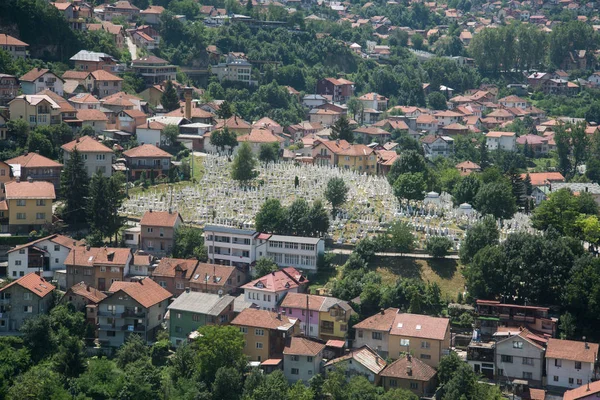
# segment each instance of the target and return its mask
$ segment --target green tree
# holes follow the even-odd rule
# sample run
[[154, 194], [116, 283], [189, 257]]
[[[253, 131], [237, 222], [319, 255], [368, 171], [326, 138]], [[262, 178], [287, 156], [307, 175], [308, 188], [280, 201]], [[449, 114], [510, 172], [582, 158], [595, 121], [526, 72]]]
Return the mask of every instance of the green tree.
[[125, 342], [118, 350], [116, 354], [116, 363], [121, 369], [125, 369], [126, 366], [140, 360], [149, 359], [149, 350], [140, 336], [136, 334], [130, 334]]
[[164, 139], [162, 144], [166, 146], [175, 146], [177, 143], [177, 139], [179, 135], [179, 128], [177, 125], [169, 124], [162, 129], [161, 135]]
[[345, 140], [351, 143], [354, 141], [354, 135], [350, 126], [349, 120], [346, 115], [342, 115], [332, 126], [331, 137], [334, 140]]
[[178, 109], [180, 104], [178, 95], [176, 90], [171, 80], [167, 80], [163, 93], [161, 97], [161, 103], [165, 111], [168, 112]]
[[477, 252], [485, 247], [497, 244], [499, 240], [499, 232], [494, 219], [488, 216], [484, 218], [468, 229], [464, 240], [461, 245], [460, 252], [460, 257], [463, 264], [469, 263], [473, 258]]
[[346, 202], [349, 189], [342, 178], [330, 178], [327, 184], [324, 194], [325, 197], [332, 207], [332, 215], [336, 215], [335, 214], [338, 208]]
[[426, 184], [424, 177], [422, 173], [404, 173], [397, 178], [393, 185], [394, 194], [400, 202], [414, 200], [423, 200], [425, 196]]
[[560, 124], [555, 127], [555, 132], [554, 139], [556, 143], [556, 150], [558, 158], [558, 168], [564, 177], [569, 178], [571, 177], [572, 169], [573, 168], [570, 156], [571, 150], [571, 139], [569, 134], [564, 124]]
[[279, 146], [278, 141], [274, 143], [265, 143], [261, 144], [259, 151], [259, 157], [258, 155], [259, 160], [263, 162], [267, 165], [270, 161], [274, 163], [278, 160], [279, 156]]
[[65, 163], [63, 172], [61, 175], [61, 189], [64, 199], [64, 209], [62, 213], [63, 219], [69, 223], [85, 222], [86, 212], [86, 201], [88, 194], [88, 184], [89, 178], [87, 175], [87, 170], [80, 152], [75, 148], [71, 153], [69, 158]]
[[152, 365], [149, 357], [145, 357], [135, 360], [124, 367], [124, 384], [117, 398], [126, 399], [157, 399], [161, 397], [161, 377], [159, 369]]
[[232, 179], [239, 181], [243, 184], [246, 184], [257, 176], [259, 171], [255, 171], [256, 163], [256, 159], [248, 143], [247, 142], [243, 142], [238, 151], [232, 163], [231, 172]]
[[217, 116], [222, 119], [227, 119], [233, 116], [233, 112], [231, 104], [226, 100], [221, 103], [221, 104], [216, 112]]
[[560, 338], [564, 340], [574, 339], [576, 327], [576, 323], [575, 318], [571, 313], [566, 312], [560, 316], [559, 320], [559, 324]]
[[388, 230], [388, 234], [390, 235], [390, 243], [395, 252], [402, 253], [407, 253], [411, 252], [414, 248], [415, 244], [415, 239], [412, 228], [406, 223], [402, 221], [395, 221]]
[[457, 354], [452, 350], [448, 355], [441, 358], [438, 368], [438, 380], [441, 385], [444, 385], [451, 380], [453, 376], [461, 365], [464, 363]]
[[202, 379], [206, 382], [214, 382], [217, 371], [222, 367], [233, 368], [240, 370], [246, 365], [246, 357], [243, 352], [244, 344], [244, 340], [243, 335], [237, 327], [231, 326], [203, 326], [198, 329], [201, 336], [196, 339], [195, 343]]
[[480, 298], [485, 299], [494, 298], [504, 293], [509, 285], [507, 281], [507, 276], [506, 257], [502, 249], [498, 246], [486, 246], [477, 252], [474, 256], [471, 262], [466, 268], [464, 272], [470, 295], [474, 298]]
[[202, 231], [203, 230], [189, 226], [180, 226], [175, 233], [175, 243], [172, 256], [176, 258], [182, 258], [186, 259], [193, 258], [205, 263], [208, 259]]
[[59, 341], [59, 345], [56, 353], [53, 358], [55, 370], [67, 378], [74, 378], [79, 376], [84, 371], [86, 366], [85, 359], [85, 354], [83, 341], [79, 338], [74, 336], [69, 336], [65, 329], [60, 336]]
[[431, 92], [427, 97], [427, 101], [430, 108], [434, 110], [447, 110], [447, 100], [445, 96], [441, 93], [439, 92]]
[[433, 257], [438, 258], [442, 258], [446, 256], [452, 247], [452, 241], [446, 237], [440, 236], [432, 236], [427, 240], [426, 245], [427, 252]]
[[255, 229], [260, 232], [271, 233], [279, 233], [283, 231], [284, 227], [285, 210], [278, 199], [267, 199], [262, 205], [255, 217]]
[[422, 173], [426, 178], [428, 175], [428, 171], [425, 159], [419, 152], [412, 150], [408, 150], [401, 154], [392, 165], [387, 176], [388, 182], [393, 186], [400, 175], [408, 173]]
[[238, 144], [237, 137], [234, 132], [231, 132], [228, 128], [224, 128], [224, 129], [211, 132], [210, 140], [210, 144], [216, 147], [221, 153], [225, 154], [225, 150], [229, 148], [229, 155]]
[[453, 204], [458, 205], [465, 203], [474, 204], [475, 198], [480, 188], [481, 183], [475, 174], [470, 174], [462, 179], [455, 188], [453, 192]]
[[277, 271], [278, 267], [276, 263], [271, 259], [266, 257], [262, 257], [257, 260], [255, 265], [253, 268], [253, 276], [255, 279], [261, 277], [268, 275], [272, 272]]
[[310, 233], [311, 229], [310, 212], [310, 208], [306, 200], [301, 198], [295, 200], [287, 209], [285, 213], [285, 223], [286, 231], [293, 235], [304, 236]]
[[517, 210], [515, 199], [512, 193], [511, 187], [502, 182], [495, 182], [493, 183], [484, 184], [479, 190], [475, 198], [475, 206], [483, 215], [490, 214], [497, 218], [507, 219], [512, 217]]
[[101, 400], [109, 400], [117, 397], [123, 385], [123, 372], [116, 366], [114, 362], [105, 358], [90, 358], [87, 363], [87, 370], [72, 382], [71, 386], [76, 395], [84, 395], [90, 398]]
[[26, 372], [16, 378], [13, 385], [8, 391], [7, 400], [20, 400], [25, 399], [40, 400], [44, 399], [53, 400], [68, 400], [72, 398], [69, 394], [63, 387], [60, 374], [56, 372], [52, 366], [48, 364], [40, 364], [34, 366]]
[[29, 152], [37, 152], [41, 155], [52, 159], [55, 155], [54, 148], [50, 139], [38, 130], [37, 129], [29, 133], [26, 146]]
[[56, 349], [56, 341], [54, 336], [50, 334], [52, 331], [50, 317], [47, 315], [39, 315], [38, 317], [26, 319], [20, 329], [23, 341], [29, 350], [33, 361], [37, 363], [41, 360], [54, 353]]
[[18, 375], [24, 372], [30, 367], [31, 359], [28, 349], [25, 347], [21, 338], [13, 337], [2, 337], [0, 340], [0, 398], [5, 398], [8, 390], [12, 384], [14, 378]]
[[328, 231], [330, 223], [328, 214], [324, 207], [322, 201], [319, 199], [314, 200], [309, 212], [308, 217], [309, 222], [310, 226], [310, 236], [317, 236], [324, 233]]
[[288, 384], [282, 370], [277, 370], [268, 375], [254, 390], [251, 399], [254, 400], [293, 400], [287, 397], [288, 389]]
[[552, 193], [547, 200], [541, 203], [534, 211], [531, 218], [531, 223], [534, 228], [544, 230], [552, 227], [562, 234], [574, 234], [575, 230], [575, 224], [580, 212], [578, 200], [569, 189], [564, 188]]
[[214, 400], [237, 400], [241, 397], [243, 385], [243, 381], [241, 372], [235, 368], [229, 367], [222, 367], [217, 370], [214, 381], [212, 385], [212, 396]]

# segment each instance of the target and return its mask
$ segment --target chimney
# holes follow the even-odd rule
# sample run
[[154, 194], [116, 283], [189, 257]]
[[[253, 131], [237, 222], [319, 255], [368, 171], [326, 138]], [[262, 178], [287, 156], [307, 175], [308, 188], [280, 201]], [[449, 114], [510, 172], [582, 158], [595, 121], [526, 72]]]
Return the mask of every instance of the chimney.
[[86, 251], [90, 251], [91, 248], [90, 245], [86, 245]]
[[28, 176], [27, 179], [28, 182], [31, 183], [33, 182], [33, 178], [30, 176]]
[[385, 312], [384, 308], [381, 308], [380, 311], [381, 315], [384, 315]]
[[36, 153], [39, 154], [40, 153], [39, 150], [40, 149], [36, 150]]
[[190, 87], [185, 87], [184, 89], [185, 109], [185, 118], [189, 120], [191, 120], [191, 110], [192, 92], [192, 88]]
[[407, 365], [406, 370], [408, 376], [412, 376], [412, 367], [411, 365]]
[[190, 293], [190, 287], [186, 287], [185, 290], [186, 293]]
[[150, 128], [150, 122], [151, 121], [147, 120], [147, 128]]
[[584, 345], [586, 350], [588, 350], [590, 348], [588, 343], [586, 339], [586, 336], [583, 336]]
[[20, 176], [17, 176], [16, 178], [16, 182], [19, 183], [20, 183]]
[[148, 212], [152, 213], [152, 208], [151, 210], [150, 208]]
[[86, 285], [86, 289], [89, 293], [90, 291], [90, 285], [88, 285], [90, 284]]
[[172, 214], [172, 210], [170, 207], [168, 210], [169, 215], [170, 214]]
[[281, 320], [282, 319], [281, 314], [281, 312], [278, 312], [277, 317], [278, 320]]

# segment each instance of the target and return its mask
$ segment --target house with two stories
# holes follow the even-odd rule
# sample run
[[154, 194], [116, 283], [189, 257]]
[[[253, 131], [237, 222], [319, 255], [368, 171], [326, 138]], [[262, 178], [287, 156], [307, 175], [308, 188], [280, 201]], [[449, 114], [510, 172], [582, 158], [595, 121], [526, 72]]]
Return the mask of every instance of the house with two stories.
[[516, 142], [516, 132], [511, 132], [491, 131], [486, 134], [486, 144], [489, 150], [493, 151], [497, 150], [514, 151], [517, 149]]
[[544, 347], [530, 338], [531, 334], [527, 329], [523, 329], [514, 336], [510, 335], [506, 338], [499, 340], [495, 346], [495, 353], [496, 378], [501, 381], [507, 380], [512, 381], [516, 379], [528, 381], [530, 386], [541, 387], [542, 383], [544, 366]]
[[287, 339], [299, 333], [299, 326], [296, 319], [291, 318], [285, 315], [267, 310], [261, 310], [250, 308], [246, 308], [235, 317], [231, 325], [238, 327], [243, 334], [245, 343], [244, 350], [244, 354], [248, 357], [249, 361], [264, 361], [272, 359], [282, 359]]
[[448, 136], [426, 135], [421, 138], [420, 141], [426, 158], [432, 160], [438, 157], [442, 157], [446, 158], [451, 157], [454, 153], [454, 139]]
[[14, 58], [25, 58], [28, 56], [28, 52], [27, 48], [30, 46], [28, 44], [12, 36], [5, 34], [0, 34], [0, 49], [10, 54]]
[[61, 106], [47, 95], [36, 94], [34, 95], [21, 95], [14, 98], [8, 103], [10, 115], [13, 120], [22, 120], [26, 122], [32, 127], [60, 124], [62, 120]]
[[53, 220], [53, 214], [52, 205], [56, 197], [54, 186], [50, 182], [34, 181], [30, 178], [25, 181], [17, 180], [5, 184], [6, 203], [8, 214], [8, 231], [11, 233], [27, 234], [33, 231], [38, 231], [48, 224], [51, 224]]
[[76, 310], [81, 311], [85, 313], [87, 323], [95, 327], [98, 322], [98, 304], [108, 296], [105, 293], [83, 282], [79, 282], [68, 289], [60, 300], [58, 304], [66, 304], [70, 303], [74, 306]]
[[169, 330], [171, 345], [178, 346], [188, 341], [189, 335], [200, 327], [207, 325], [223, 325], [228, 324], [234, 319], [234, 305], [235, 297], [228, 295], [223, 295], [207, 293], [192, 292], [188, 290], [179, 295], [168, 307], [169, 313]]
[[176, 78], [177, 69], [175, 65], [170, 65], [167, 61], [153, 55], [144, 57], [133, 60], [132, 65], [133, 71], [141, 76], [145, 83], [149, 86], [156, 85], [169, 80], [174, 81]]
[[275, 235], [260, 233], [255, 238], [254, 242], [256, 246], [255, 254], [257, 259], [263, 257], [267, 257], [271, 259], [280, 267], [293, 267], [302, 270], [316, 271], [318, 258], [323, 255], [325, 250], [325, 244], [323, 239], [319, 238], [293, 236]]
[[121, 92], [123, 79], [103, 69], [99, 69], [89, 73], [84, 82], [84, 84], [88, 91], [101, 98], [103, 98]]
[[82, 136], [61, 146], [63, 153], [63, 159], [66, 164], [70, 158], [74, 151], [77, 150], [80, 154], [84, 164], [87, 170], [87, 174], [89, 178], [99, 172], [105, 177], [110, 177], [112, 174], [113, 150], [107, 147], [95, 139], [89, 136]]
[[176, 230], [183, 224], [183, 220], [180, 214], [176, 211], [156, 211], [150, 210], [145, 212], [140, 222], [141, 231], [140, 236], [140, 249], [150, 254], [157, 256], [164, 256], [171, 253], [175, 243]]
[[152, 177], [168, 176], [173, 156], [167, 152], [151, 144], [143, 144], [143, 145], [124, 151], [123, 155], [126, 159], [131, 181], [139, 180], [143, 171], [148, 179]]
[[8, 284], [0, 289], [0, 332], [18, 332], [27, 319], [33, 318], [39, 315], [48, 313], [53, 303], [53, 298], [52, 293], [56, 287], [37, 274], [32, 272]]
[[[19, 91], [19, 84], [16, 76], [0, 73], [0, 106], [5, 106], [18, 95]], [[1, 136], [0, 138], [5, 139], [5, 135], [3, 138]]]
[[152, 279], [176, 297], [183, 293], [189, 286], [189, 281], [193, 276], [199, 261], [195, 259], [180, 259], [163, 257], [152, 273]]
[[343, 78], [325, 78], [317, 81], [317, 94], [327, 96], [331, 96], [333, 102], [341, 103], [345, 103], [349, 98], [353, 96], [354, 92], [354, 84], [355, 83]]
[[435, 392], [437, 384], [436, 375], [436, 370], [416, 357], [408, 354], [387, 365], [384, 370], [380, 373], [381, 385], [387, 390], [401, 389], [408, 390], [420, 397], [430, 396]]
[[342, 356], [330, 360], [324, 365], [324, 369], [328, 372], [340, 367], [344, 372], [348, 380], [354, 376], [365, 376], [372, 384], [379, 385], [380, 375], [387, 365], [385, 359], [367, 345], [361, 345], [361, 346], [350, 350]]
[[109, 119], [106, 113], [98, 109], [79, 109], [76, 113], [77, 120], [81, 121], [81, 127], [91, 127], [95, 134], [99, 135], [103, 133], [106, 129]]
[[595, 343], [590, 343], [586, 341], [579, 341], [565, 340], [550, 338], [548, 341], [546, 351], [546, 365], [547, 385], [553, 387], [573, 389], [598, 379], [598, 372], [597, 368], [599, 344]]
[[112, 347], [118, 347], [125, 343], [129, 335], [136, 334], [140, 336], [145, 343], [151, 343], [155, 340], [157, 332], [163, 323], [169, 301], [172, 295], [149, 278], [131, 282], [115, 281], [108, 290], [109, 295], [99, 303], [98, 312], [98, 340]]
[[305, 291], [309, 282], [307, 278], [294, 268], [290, 267], [286, 267], [254, 280], [242, 286], [246, 301], [254, 303], [261, 309], [273, 311], [277, 310], [279, 303], [287, 293], [292, 292], [300, 293]]
[[42, 68], [34, 68], [19, 78], [19, 83], [20, 81], [22, 91], [24, 95], [33, 95], [44, 90], [49, 90], [56, 93], [60, 96], [63, 96], [63, 88], [64, 80], [48, 69]]
[[131, 249], [125, 248], [118, 248], [81, 246], [73, 248], [65, 261], [67, 280], [66, 284], [68, 288], [79, 282], [83, 282], [102, 291], [108, 290], [113, 282], [122, 281], [129, 275], [130, 266], [133, 258]]
[[76, 70], [91, 72], [99, 70], [103, 70], [109, 72], [114, 71], [118, 60], [108, 54], [100, 52], [96, 52], [85, 50], [81, 50], [70, 58], [70, 59], [75, 65]]
[[4, 161], [12, 167], [15, 177], [19, 177], [21, 181], [26, 180], [31, 177], [35, 181], [40, 181], [52, 183], [55, 188], [59, 190], [60, 182], [60, 178], [63, 166], [62, 164], [43, 156], [35, 152], [25, 152], [23, 155]]
[[238, 267], [232, 266], [227, 266], [215, 264], [199, 263], [196, 268], [188, 283], [192, 291], [216, 294], [236, 294], [241, 291], [240, 286], [248, 281], [247, 272]]
[[496, 300], [491, 300], [477, 299], [476, 304], [475, 313], [476, 325], [480, 331], [483, 337], [489, 338], [501, 328], [510, 329], [508, 328], [523, 326], [535, 334], [548, 337], [556, 337], [558, 324], [558, 319], [553, 317], [549, 316], [549, 308], [530, 305], [526, 306], [522, 305], [502, 303]]
[[294, 383], [300, 380], [307, 382], [314, 376], [320, 373], [323, 360], [323, 354], [326, 346], [322, 342], [299, 336], [287, 338], [283, 353], [283, 373], [290, 384]]

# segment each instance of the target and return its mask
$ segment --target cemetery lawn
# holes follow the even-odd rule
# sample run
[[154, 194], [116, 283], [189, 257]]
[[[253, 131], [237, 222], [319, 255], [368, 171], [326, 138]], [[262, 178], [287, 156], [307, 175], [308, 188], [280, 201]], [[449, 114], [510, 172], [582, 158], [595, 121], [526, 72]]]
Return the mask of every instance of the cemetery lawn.
[[443, 295], [456, 300], [458, 292], [464, 292], [465, 281], [462, 271], [463, 267], [458, 260], [442, 259], [438, 260], [432, 259], [419, 259], [399, 257], [391, 257], [377, 256], [368, 264], [371, 268], [375, 267], [376, 272], [381, 275], [383, 283], [394, 285], [398, 278], [412, 278], [422, 280], [426, 282], [437, 283], [440, 287]]

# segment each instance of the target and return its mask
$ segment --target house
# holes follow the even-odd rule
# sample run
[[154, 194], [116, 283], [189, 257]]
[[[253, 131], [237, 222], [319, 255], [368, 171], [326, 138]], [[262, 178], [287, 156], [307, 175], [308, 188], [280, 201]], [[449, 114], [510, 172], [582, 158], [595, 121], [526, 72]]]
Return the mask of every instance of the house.
[[282, 359], [287, 339], [300, 332], [299, 327], [296, 319], [267, 310], [259, 310], [251, 308], [246, 308], [235, 317], [231, 324], [238, 327], [243, 334], [245, 343], [244, 349], [244, 353], [249, 359], [249, 361], [264, 361], [277, 358]]
[[354, 82], [341, 78], [337, 79], [333, 78], [325, 78], [317, 81], [317, 94], [327, 96], [332, 96], [332, 101], [334, 102], [345, 103], [349, 98], [353, 96], [354, 92]]
[[[0, 106], [6, 106], [18, 95], [19, 89], [19, 84], [17, 79], [15, 76], [6, 74], [0, 73]], [[5, 139], [5, 137], [0, 139]]]
[[116, 18], [124, 17], [128, 21], [133, 21], [140, 13], [140, 9], [134, 5], [127, 1], [121, 0], [116, 2], [113, 4], [105, 4], [103, 9], [102, 16], [103, 21], [111, 21]]
[[305, 337], [291, 337], [287, 338], [283, 353], [283, 371], [286, 378], [290, 384], [299, 381], [308, 382], [314, 376], [320, 373], [321, 365], [323, 358], [323, 353], [325, 349], [325, 344]]
[[362, 140], [362, 143], [368, 144], [374, 142], [381, 144], [388, 142], [391, 138], [391, 133], [379, 127], [372, 126], [370, 127], [360, 127], [353, 130], [354, 138], [357, 139]]
[[[87, 171], [87, 175], [90, 179], [94, 175], [99, 172], [105, 177], [110, 177], [112, 174], [113, 150], [105, 146], [97, 140], [89, 136], [83, 136], [61, 146], [63, 153], [63, 159], [66, 164], [71, 157], [72, 153], [76, 150], [80, 153]], [[82, 110], [85, 111], [97, 111], [95, 110]]]
[[35, 273], [32, 272], [12, 282], [0, 289], [0, 332], [17, 332], [22, 327], [26, 320], [47, 313], [52, 305], [54, 300], [52, 294], [55, 287]]
[[171, 253], [175, 243], [175, 238], [177, 229], [183, 222], [181, 215], [176, 211], [154, 211], [150, 210], [145, 212], [140, 222], [141, 230], [140, 245], [140, 249], [148, 253], [158, 256], [164, 256]]
[[134, 72], [140, 75], [146, 84], [150, 86], [162, 83], [162, 82], [170, 80], [172, 81], [176, 80], [176, 66], [170, 64], [165, 60], [153, 55], [143, 57], [132, 61], [132, 67]]
[[434, 116], [430, 114], [426, 114], [422, 113], [416, 117], [416, 127], [418, 131], [422, 131], [430, 133], [434, 133], [438, 131], [439, 122]]
[[263, 144], [269, 144], [273, 145], [277, 147], [279, 151], [282, 151], [285, 146], [285, 139], [282, 137], [273, 133], [271, 130], [264, 128], [253, 128], [249, 134], [243, 135], [238, 137], [237, 140], [239, 143], [246, 142], [249, 144], [252, 151], [255, 155], [258, 155]]
[[344, 140], [329, 141], [325, 140], [315, 140], [312, 150], [312, 154], [316, 164], [321, 165], [334, 165], [340, 168], [351, 170], [362, 173], [372, 174], [376, 174], [377, 166], [377, 158], [373, 149], [364, 145], [352, 145]]
[[323, 340], [345, 340], [347, 335], [349, 318], [354, 312], [347, 302], [333, 297], [329, 297], [293, 292], [288, 292], [283, 299], [279, 307], [279, 311], [290, 317], [297, 318], [299, 322], [301, 331], [305, 336], [310, 337], [319, 338]]
[[23, 95], [33, 95], [47, 89], [56, 93], [61, 96], [63, 96], [63, 88], [64, 80], [49, 70], [49, 69], [34, 68], [19, 78]]
[[246, 300], [255, 304], [264, 310], [275, 311], [281, 299], [289, 292], [305, 292], [309, 280], [293, 267], [286, 267], [254, 280], [242, 286]]
[[364, 109], [368, 109], [370, 108], [379, 111], [386, 111], [388, 107], [388, 99], [384, 96], [371, 92], [373, 93], [367, 93], [357, 98], [361, 102]]
[[88, 93], [79, 93], [72, 97], [67, 100], [78, 110], [84, 110], [91, 109], [98, 110], [100, 106], [100, 101], [94, 96]]
[[325, 250], [324, 240], [320, 238], [274, 235], [261, 233], [255, 239], [254, 243], [256, 247], [255, 251], [256, 259], [263, 257], [271, 258], [279, 267], [293, 267], [298, 269], [316, 271], [319, 257], [323, 255]]
[[529, 107], [529, 105], [528, 101], [517, 96], [511, 95], [506, 97], [505, 97], [498, 100], [498, 104], [506, 108], [519, 108], [524, 109], [528, 107]]
[[75, 64], [75, 69], [77, 70], [90, 72], [98, 70], [103, 70], [109, 72], [114, 71], [117, 63], [115, 58], [108, 54], [100, 52], [94, 52], [85, 50], [81, 50], [69, 59]]
[[489, 150], [493, 151], [497, 150], [514, 151], [516, 150], [516, 132], [509, 132], [491, 131], [486, 134], [486, 144]]
[[423, 149], [425, 157], [429, 159], [433, 159], [440, 156], [446, 158], [452, 156], [454, 153], [454, 139], [448, 136], [426, 135], [420, 139]]
[[600, 381], [596, 381], [594, 382], [588, 382], [577, 388], [566, 391], [563, 396], [563, 400], [595, 400], [600, 398]]
[[77, 246], [76, 241], [69, 237], [57, 234], [55, 234], [21, 245], [17, 246], [7, 252], [8, 257], [7, 276], [13, 279], [24, 276], [30, 272], [35, 272], [44, 278], [49, 279], [54, 278], [55, 271], [65, 269], [65, 261], [71, 250]]
[[81, 126], [86, 127], [88, 126], [92, 128], [96, 134], [100, 134], [105, 131], [109, 120], [105, 113], [98, 109], [82, 109], [77, 111], [76, 115], [77, 119], [81, 121]]
[[481, 167], [477, 164], [471, 161], [465, 161], [456, 165], [455, 168], [459, 171], [461, 176], [467, 176], [475, 172], [481, 172]]
[[128, 150], [122, 153], [127, 162], [130, 175], [130, 179], [134, 181], [140, 179], [143, 172], [148, 179], [152, 177], [168, 176], [168, 175], [171, 164], [172, 155], [151, 144], [145, 144]]
[[60, 184], [60, 175], [62, 171], [63, 165], [34, 152], [28, 153], [24, 153], [26, 154], [4, 161], [13, 168], [13, 171], [18, 170], [21, 172], [14, 175], [22, 178], [22, 180], [27, 179], [30, 177], [35, 181], [43, 181], [52, 183], [56, 189]]
[[180, 259], [163, 257], [152, 273], [152, 279], [176, 297], [183, 293], [189, 286], [189, 281], [193, 276], [198, 264], [198, 260], [192, 259]]
[[531, 182], [532, 187], [538, 187], [551, 185], [553, 183], [560, 183], [565, 182], [564, 176], [559, 172], [549, 172], [537, 173], [534, 172], [526, 174], [521, 174], [521, 179], [526, 179], [527, 175], [529, 175]]
[[226, 57], [225, 62], [216, 64], [211, 66], [211, 73], [216, 75], [219, 81], [225, 81], [240, 82], [249, 85], [257, 85], [256, 81], [252, 79], [252, 66], [245, 58], [237, 57], [230, 52]]
[[199, 292], [217, 294], [236, 294], [240, 292], [240, 286], [247, 282], [246, 272], [237, 267], [203, 263], [199, 263], [196, 268], [188, 283], [193, 292]]
[[354, 376], [364, 376], [373, 384], [379, 384], [379, 379], [380, 373], [384, 370], [387, 365], [386, 361], [376, 352], [367, 345], [363, 345], [359, 347], [351, 350], [342, 356], [328, 361], [324, 367], [327, 373], [337, 368], [342, 368], [348, 380]]
[[549, 149], [548, 144], [549, 139], [546, 137], [531, 134], [527, 134], [519, 137], [516, 141], [517, 145], [522, 146], [527, 146], [528, 150], [532, 150], [533, 156], [540, 156], [548, 154]]
[[38, 231], [47, 224], [51, 224], [53, 216], [52, 203], [56, 198], [54, 186], [50, 183], [41, 181], [35, 181], [29, 179], [25, 181], [16, 180], [5, 184], [6, 199], [6, 203], [8, 207], [8, 229], [10, 233], [14, 233], [27, 234], [33, 231]]
[[222, 325], [229, 324], [234, 318], [234, 305], [235, 297], [229, 295], [192, 292], [188, 290], [182, 293], [168, 306], [169, 314], [169, 325], [170, 341], [173, 346], [178, 346], [187, 341], [189, 335], [200, 327], [208, 325]]
[[107, 297], [107, 295], [84, 282], [81, 282], [74, 285], [67, 290], [59, 302], [61, 304], [71, 303], [77, 311], [81, 311], [85, 313], [87, 323], [95, 327], [98, 322], [98, 304]]
[[116, 128], [130, 133], [136, 133], [136, 128], [141, 125], [145, 123], [147, 119], [147, 115], [143, 111], [135, 109], [124, 109], [118, 113], [116, 123]]
[[66, 284], [68, 288], [79, 282], [83, 282], [100, 290], [105, 292], [115, 281], [123, 281], [129, 274], [130, 267], [133, 257], [130, 249], [124, 248], [95, 247], [86, 246], [72, 248], [65, 261], [66, 271], [67, 275]]
[[121, 92], [123, 79], [105, 70], [96, 70], [89, 73], [84, 82], [84, 84], [89, 92], [103, 98]]
[[430, 396], [436, 391], [436, 370], [417, 358], [408, 354], [387, 365], [380, 374], [381, 384], [386, 390], [400, 389], [409, 390], [421, 398], [426, 396]]
[[396, 117], [392, 117], [385, 119], [381, 120], [372, 125], [375, 127], [379, 127], [389, 132], [398, 131], [404, 134], [408, 134], [409, 128], [405, 121]]
[[28, 52], [27, 48], [30, 46], [28, 44], [16, 38], [6, 34], [0, 34], [0, 49], [10, 54], [14, 58], [25, 58], [28, 56]]
[[440, 111], [433, 114], [433, 117], [438, 121], [438, 125], [442, 127], [453, 124], [460, 123], [463, 116], [461, 113], [454, 112], [454, 111], [447, 110], [445, 111]]
[[538, 335], [550, 337], [555, 337], [557, 333], [557, 326], [558, 320], [549, 316], [549, 308], [530, 305], [526, 306], [511, 304], [500, 303], [499, 301], [478, 299], [476, 302], [476, 326], [478, 326], [482, 335], [491, 337], [500, 328], [507, 328], [521, 326]]
[[583, 342], [550, 338], [548, 341], [546, 351], [546, 366], [547, 384], [548, 386], [564, 388], [575, 388], [596, 380], [598, 379], [598, 375], [597, 366], [599, 345], [595, 343]]
[[160, 15], [165, 11], [164, 7], [160, 6], [150, 5], [147, 9], [140, 11], [140, 16], [146, 24], [154, 25], [158, 25], [160, 22]]
[[324, 97], [320, 95], [316, 94], [306, 94], [302, 99], [302, 105], [305, 107], [310, 108], [308, 109], [318, 108], [323, 105], [327, 104], [327, 99]]
[[140, 336], [145, 343], [152, 343], [155, 339], [157, 332], [160, 328], [166, 312], [169, 300], [173, 295], [150, 279], [146, 278], [138, 281], [126, 282], [119, 281], [112, 283], [109, 289], [110, 294], [98, 304], [98, 340], [112, 347], [118, 347], [125, 343], [129, 335], [136, 334]]
[[413, 352], [415, 356], [427, 364], [435, 368], [437, 367], [442, 356], [447, 354], [450, 347], [450, 341], [449, 318], [439, 318], [416, 314], [402, 313], [397, 308], [388, 308], [360, 322], [353, 327], [356, 331], [355, 347], [368, 345], [384, 357], [395, 359], [406, 353]]
[[207, 249], [208, 257], [210, 262], [224, 265], [237, 266], [248, 270], [251, 264], [256, 261], [255, 247], [254, 242], [257, 231], [246, 229], [241, 229], [215, 225], [205, 225], [204, 230], [204, 244]]
[[309, 111], [309, 120], [311, 123], [324, 125], [325, 126], [331, 126], [335, 124], [337, 120], [341, 118], [342, 114], [341, 112], [329, 109], [318, 108], [314, 108]]
[[47, 95], [21, 95], [16, 97], [8, 103], [9, 107], [9, 112], [12, 120], [25, 120], [32, 127], [58, 124], [62, 123], [61, 106]]
[[495, 363], [497, 379], [512, 381], [516, 379], [525, 380], [532, 386], [540, 387], [542, 384], [544, 364], [544, 347], [530, 338], [531, 334], [526, 328], [513, 336], [509, 335], [508, 337], [498, 341], [495, 346]]

